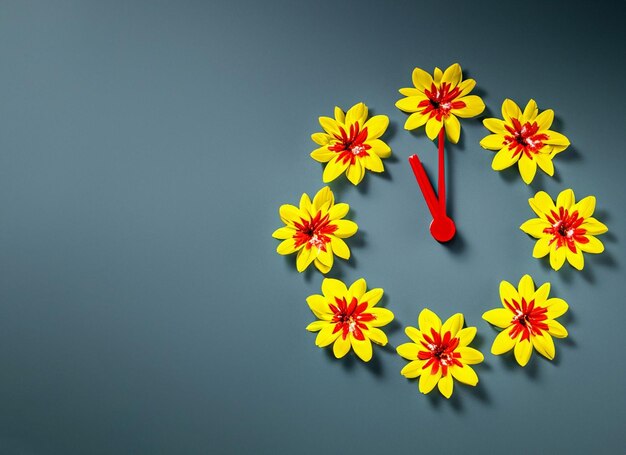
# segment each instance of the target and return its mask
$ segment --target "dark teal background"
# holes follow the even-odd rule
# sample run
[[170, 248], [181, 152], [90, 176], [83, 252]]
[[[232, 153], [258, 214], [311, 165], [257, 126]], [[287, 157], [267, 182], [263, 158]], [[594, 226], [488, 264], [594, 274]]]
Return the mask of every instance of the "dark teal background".
[[[336, 454], [427, 453], [456, 454], [626, 454], [624, 217], [625, 31], [618, 2], [206, 1], [4, 1], [0, 3], [0, 454]], [[278, 257], [272, 231], [281, 225], [277, 208], [321, 189], [321, 166], [309, 158], [319, 115], [330, 115], [335, 104], [347, 108], [360, 101], [392, 121], [385, 139], [394, 150], [384, 175], [368, 175], [356, 189], [341, 178], [331, 185], [338, 199], [349, 203], [360, 233], [349, 241], [354, 259], [338, 263], [329, 275], [351, 282], [360, 277], [385, 290], [384, 304], [395, 313], [397, 322], [388, 328], [390, 348], [377, 348], [369, 366], [349, 357], [337, 362], [304, 327], [314, 319], [304, 298], [319, 291], [322, 276], [315, 270], [297, 274], [294, 257]], [[418, 151], [432, 176], [436, 166], [436, 146], [423, 135], [402, 130], [406, 116], [393, 106], [416, 65], [430, 71], [457, 61], [473, 79], [492, 116], [499, 116], [501, 101], [508, 96], [524, 106], [529, 97], [557, 113], [554, 128], [568, 136], [573, 145], [555, 160], [555, 179], [539, 173], [531, 186], [524, 185], [516, 170], [498, 173], [489, 168], [493, 154], [477, 145], [486, 132], [478, 119], [463, 120], [460, 144], [449, 147], [449, 203], [459, 234], [451, 245], [439, 245], [428, 235], [429, 214], [405, 158]], [[416, 383], [398, 374], [405, 362], [393, 352], [424, 306], [445, 317], [460, 311], [480, 333], [475, 345], [486, 354], [477, 389], [457, 385], [452, 400], [420, 395]], [[534, 354], [526, 369], [488, 352], [496, 332], [479, 317], [499, 304], [498, 285], [503, 278], [516, 283], [524, 273], [553, 284], [552, 295], [568, 300], [571, 310], [563, 319], [571, 338], [556, 341], [557, 357], [552, 363]], [[553, 195], [570, 186], [578, 197], [597, 195], [597, 216], [609, 226], [605, 254], [587, 258], [582, 274], [567, 266], [557, 273], [531, 256], [534, 242], [517, 228], [533, 215], [526, 200], [541, 188]]]

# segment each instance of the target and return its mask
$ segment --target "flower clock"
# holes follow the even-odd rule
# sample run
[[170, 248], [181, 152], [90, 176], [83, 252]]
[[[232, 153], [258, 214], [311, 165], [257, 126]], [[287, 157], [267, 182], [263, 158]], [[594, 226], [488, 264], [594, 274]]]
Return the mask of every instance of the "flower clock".
[[[437, 141], [438, 157], [437, 194], [417, 154], [409, 156], [409, 162], [432, 217], [430, 232], [435, 239], [443, 243], [454, 238], [456, 227], [446, 208], [445, 141], [456, 144], [461, 136], [460, 118], [477, 117], [486, 108], [480, 97], [471, 93], [477, 82], [463, 77], [461, 66], [455, 63], [444, 70], [436, 68], [432, 74], [416, 67], [412, 74], [412, 87], [399, 89], [403, 97], [395, 105], [409, 115], [404, 124], [405, 129], [414, 130], [423, 126], [427, 137]], [[384, 330], [394, 318], [392, 311], [381, 306], [383, 288], [368, 289], [365, 279], [361, 278], [349, 285], [335, 278], [323, 278], [320, 294], [311, 295], [305, 300], [315, 318], [305, 329], [315, 333], [315, 346], [331, 349], [337, 360], [352, 355], [367, 363], [373, 358], [375, 345], [387, 346], [388, 338]], [[465, 317], [460, 312], [443, 321], [427, 307], [418, 314], [418, 327], [406, 327], [405, 332], [410, 340], [396, 347], [396, 353], [409, 362], [399, 372], [408, 379], [417, 379], [420, 393], [428, 394], [436, 388], [446, 398], [452, 397], [455, 382], [474, 387], [480, 381], [472, 366], [484, 361], [483, 353], [471, 346], [477, 332], [477, 327], [464, 327]], [[549, 360], [556, 358], [555, 338], [567, 338], [568, 332], [558, 319], [569, 310], [564, 299], [549, 296], [551, 285], [547, 282], [536, 288], [532, 276], [525, 274], [516, 287], [505, 280], [500, 283], [501, 306], [484, 312], [481, 318], [501, 331], [493, 339], [491, 354], [498, 356], [507, 354], [522, 367], [527, 365], [534, 351]], [[283, 226], [274, 231], [273, 237], [280, 240], [276, 251], [281, 255], [296, 254], [296, 269], [301, 273], [312, 264], [324, 275], [331, 271], [335, 257], [350, 259], [350, 249], [345, 240], [357, 234], [358, 224], [346, 218], [350, 208], [347, 203], [336, 202], [330, 187], [324, 187], [311, 199], [305, 192], [297, 205], [285, 204], [278, 209]], [[576, 202], [573, 189], [565, 189], [554, 200], [543, 190], [527, 200], [536, 217], [523, 222], [519, 229], [537, 240], [531, 254], [536, 258], [548, 257], [551, 268], [558, 272], [566, 262], [580, 271], [585, 265], [584, 253], [600, 254], [605, 248], [597, 236], [608, 231], [607, 226], [593, 217], [597, 199], [590, 195]], [[496, 152], [490, 165], [497, 172], [516, 165], [525, 184], [533, 182], [538, 168], [550, 176], [555, 172], [553, 159], [571, 145], [567, 137], [552, 129], [555, 114], [551, 109], [541, 110], [532, 98], [522, 110], [514, 101], [506, 98], [501, 107], [502, 118], [486, 118], [482, 123], [491, 132], [479, 142], [481, 147]], [[322, 181], [328, 183], [344, 175], [354, 185], [361, 183], [367, 171], [378, 173], [385, 171], [383, 159], [390, 157], [391, 149], [382, 139], [390, 123], [386, 115], [369, 116], [368, 106], [358, 103], [345, 111], [335, 106], [334, 117], [318, 117], [323, 131], [312, 134], [311, 138], [318, 146], [309, 156], [323, 164]]]

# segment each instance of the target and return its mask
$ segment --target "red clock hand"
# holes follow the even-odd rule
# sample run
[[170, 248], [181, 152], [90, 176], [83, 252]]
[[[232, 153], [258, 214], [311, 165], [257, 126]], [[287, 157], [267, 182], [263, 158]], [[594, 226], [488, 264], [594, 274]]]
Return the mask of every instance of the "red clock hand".
[[443, 126], [439, 134], [439, 164], [438, 187], [439, 198], [435, 196], [434, 191], [422, 164], [417, 155], [413, 155], [409, 157], [409, 161], [419, 186], [421, 190], [433, 219], [430, 226], [431, 235], [440, 242], [447, 242], [453, 238], [456, 230], [453, 220], [446, 215], [445, 169], [444, 148], [445, 131]]

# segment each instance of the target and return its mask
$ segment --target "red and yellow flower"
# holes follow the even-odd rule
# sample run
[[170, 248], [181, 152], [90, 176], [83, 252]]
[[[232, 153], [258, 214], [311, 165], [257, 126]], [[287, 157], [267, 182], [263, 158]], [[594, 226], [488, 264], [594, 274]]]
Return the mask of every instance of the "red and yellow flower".
[[555, 357], [555, 347], [552, 337], [561, 338], [567, 337], [568, 332], [556, 319], [565, 313], [568, 309], [567, 303], [559, 298], [548, 298], [550, 290], [550, 283], [545, 283], [536, 290], [532, 278], [528, 275], [524, 275], [521, 279], [517, 289], [507, 281], [502, 281], [500, 285], [500, 297], [504, 308], [491, 309], [483, 314], [483, 319], [495, 326], [503, 329], [495, 338], [491, 350], [493, 355], [501, 355], [513, 349], [516, 361], [523, 367], [527, 364], [531, 356], [533, 348], [542, 355], [551, 360]]
[[307, 302], [311, 310], [318, 319], [307, 326], [307, 330], [318, 333], [315, 343], [318, 347], [325, 347], [333, 343], [333, 352], [336, 358], [342, 358], [352, 349], [361, 360], [368, 362], [372, 357], [372, 342], [384, 346], [388, 343], [386, 334], [378, 328], [384, 326], [393, 321], [394, 315], [389, 309], [375, 307], [383, 295], [383, 289], [375, 288], [368, 291], [366, 281], [362, 278], [354, 282], [348, 289], [343, 282], [335, 279], [327, 278], [322, 281], [322, 295], [312, 295], [307, 298]]
[[412, 342], [406, 343], [397, 347], [398, 354], [404, 358], [411, 361], [400, 371], [402, 375], [408, 378], [419, 378], [419, 389], [421, 393], [428, 394], [437, 385], [441, 393], [448, 399], [453, 393], [453, 378], [465, 384], [475, 386], [478, 382], [478, 376], [469, 365], [482, 362], [484, 358], [481, 352], [468, 346], [474, 338], [476, 333], [476, 327], [463, 328], [464, 318], [462, 314], [458, 313], [452, 316], [442, 325], [441, 321], [437, 315], [428, 309], [423, 309], [418, 318], [419, 329], [412, 327], [406, 327], [405, 332]]
[[462, 80], [462, 70], [459, 63], [455, 63], [442, 72], [440, 68], [435, 68], [433, 76], [418, 67], [414, 69], [412, 75], [413, 88], [403, 88], [398, 91], [406, 97], [396, 102], [396, 107], [403, 111], [411, 114], [403, 127], [409, 131], [425, 125], [426, 134], [431, 140], [435, 139], [444, 125], [448, 139], [453, 143], [457, 143], [460, 136], [460, 123], [457, 117], [470, 118], [478, 115], [483, 112], [485, 106], [481, 98], [475, 95], [468, 95], [477, 83], [472, 79]]
[[497, 151], [492, 162], [492, 168], [497, 171], [501, 171], [517, 163], [523, 181], [528, 184], [532, 181], [536, 173], [537, 166], [550, 176], [554, 175], [554, 166], [552, 160], [554, 156], [567, 148], [570, 144], [569, 140], [563, 135], [549, 129], [553, 123], [554, 115], [553, 110], [548, 109], [540, 113], [535, 101], [531, 99], [526, 106], [523, 112], [517, 104], [509, 99], [505, 99], [502, 105], [502, 113], [503, 119], [489, 118], [483, 121], [484, 126], [492, 133], [481, 140], [480, 145], [486, 149]]
[[372, 117], [368, 120], [368, 107], [363, 103], [358, 103], [352, 107], [345, 113], [339, 107], [335, 107], [334, 118], [320, 116], [319, 121], [325, 132], [314, 133], [310, 138], [321, 147], [311, 152], [311, 157], [317, 161], [326, 164], [323, 174], [323, 181], [327, 183], [335, 179], [341, 174], [345, 172], [350, 182], [356, 185], [363, 179], [366, 170], [379, 173], [385, 171], [381, 158], [386, 158], [390, 156], [391, 150], [387, 144], [379, 139], [387, 129], [389, 122], [388, 116], [378, 115]]
[[537, 239], [533, 252], [533, 257], [541, 258], [549, 254], [551, 267], [555, 270], [559, 270], [563, 265], [566, 259], [575, 269], [582, 270], [584, 266], [584, 259], [583, 252], [597, 254], [604, 251], [604, 244], [594, 236], [607, 232], [608, 228], [602, 223], [592, 217], [595, 208], [596, 200], [594, 196], [588, 196], [576, 203], [574, 192], [570, 189], [566, 189], [558, 195], [556, 205], [548, 194], [542, 191], [538, 192], [534, 197], [529, 199], [529, 203], [532, 209], [539, 217], [527, 221], [520, 226], [521, 230]]
[[286, 226], [278, 229], [271, 235], [275, 238], [283, 240], [277, 247], [277, 252], [283, 256], [297, 252], [296, 266], [298, 271], [303, 272], [312, 262], [323, 273], [327, 273], [332, 267], [335, 255], [344, 259], [349, 259], [351, 251], [343, 239], [350, 237], [355, 234], [358, 228], [357, 224], [352, 221], [342, 219], [349, 212], [349, 205], [344, 203], [334, 203], [334, 196], [329, 187], [324, 187], [317, 193], [312, 202], [307, 194], [303, 194], [298, 207], [288, 204], [282, 205], [279, 210], [280, 217]]

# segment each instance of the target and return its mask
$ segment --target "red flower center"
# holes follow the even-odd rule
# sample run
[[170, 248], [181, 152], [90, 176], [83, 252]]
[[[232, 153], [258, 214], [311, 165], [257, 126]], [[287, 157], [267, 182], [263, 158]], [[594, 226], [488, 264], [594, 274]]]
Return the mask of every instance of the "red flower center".
[[510, 311], [514, 314], [512, 321], [513, 325], [508, 335], [514, 340], [521, 332], [522, 334], [521, 341], [529, 339], [531, 335], [541, 335], [541, 331], [548, 331], [548, 326], [544, 321], [548, 319], [547, 314], [547, 309], [544, 307], [534, 307], [534, 299], [528, 302], [522, 296], [521, 305], [516, 301], [512, 299], [511, 303], [505, 300], [505, 304]]
[[462, 355], [454, 350], [459, 346], [459, 339], [451, 336], [451, 332], [447, 331], [442, 338], [438, 332], [431, 328], [431, 336], [422, 334], [425, 341], [421, 343], [427, 350], [418, 352], [418, 359], [427, 361], [422, 368], [425, 369], [431, 366], [431, 374], [436, 374], [441, 366], [442, 372], [442, 376], [446, 376], [450, 366], [455, 365], [463, 368], [463, 364], [458, 360]]
[[559, 206], [559, 213], [551, 211], [550, 215], [546, 215], [548, 220], [552, 226], [544, 229], [544, 233], [550, 234], [553, 236], [549, 243], [550, 245], [556, 242], [556, 249], [566, 246], [574, 253], [576, 253], [576, 243], [586, 244], [590, 241], [585, 236], [587, 230], [579, 226], [584, 222], [584, 218], [580, 217], [577, 211], [569, 214], [567, 209]]
[[513, 126], [505, 125], [506, 129], [511, 135], [505, 135], [503, 145], [508, 146], [508, 150], [513, 151], [513, 158], [519, 154], [524, 153], [528, 158], [532, 159], [534, 154], [537, 154], [546, 145], [542, 142], [550, 138], [546, 133], [537, 134], [539, 127], [536, 122], [531, 123], [527, 122], [523, 125], [518, 119], [512, 117]]
[[295, 249], [304, 244], [307, 249], [315, 247], [325, 252], [326, 250], [326, 244], [332, 239], [328, 236], [336, 231], [338, 227], [330, 222], [328, 214], [322, 217], [320, 212], [318, 211], [314, 218], [307, 219], [301, 218], [301, 223], [295, 222], [293, 223], [296, 228], [296, 232], [293, 237], [295, 241]]
[[336, 324], [332, 333], [336, 333], [341, 330], [343, 339], [346, 339], [349, 333], [353, 334], [354, 338], [361, 341], [365, 339], [364, 335], [362, 331], [369, 329], [365, 323], [376, 319], [373, 314], [364, 312], [368, 306], [368, 302], [363, 302], [359, 304], [357, 298], [353, 297], [349, 305], [347, 303], [345, 297], [341, 298], [335, 297], [336, 305], [330, 304], [329, 308], [333, 311], [334, 315], [332, 321]]
[[448, 117], [451, 109], [460, 109], [466, 106], [465, 102], [461, 101], [453, 101], [460, 95], [460, 90], [458, 86], [451, 90], [450, 91], [451, 84], [445, 82], [440, 85], [439, 89], [433, 82], [430, 89], [431, 90], [425, 89], [424, 92], [429, 99], [421, 101], [418, 105], [418, 108], [424, 108], [421, 112], [423, 114], [428, 114], [430, 118], [436, 117], [438, 121]]
[[355, 162], [357, 157], [361, 157], [368, 156], [367, 150], [371, 149], [371, 146], [364, 143], [367, 139], [368, 135], [367, 128], [360, 130], [359, 122], [356, 122], [350, 126], [349, 135], [343, 127], [339, 127], [341, 135], [334, 135], [338, 142], [327, 148], [332, 151], [336, 152], [340, 154], [338, 160], [342, 160], [344, 164], [349, 161], [352, 166]]

